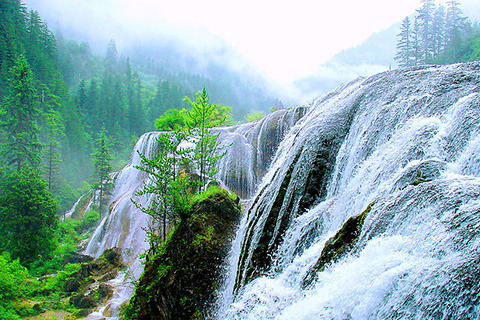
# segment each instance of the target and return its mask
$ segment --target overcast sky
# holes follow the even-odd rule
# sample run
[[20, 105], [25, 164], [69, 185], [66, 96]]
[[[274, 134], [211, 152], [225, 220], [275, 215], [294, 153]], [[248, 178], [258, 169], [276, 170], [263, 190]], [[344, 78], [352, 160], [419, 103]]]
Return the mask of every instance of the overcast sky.
[[[359, 44], [374, 32], [384, 29], [408, 15], [421, 5], [419, 0], [295, 0], [291, 1], [273, 0], [241, 0], [235, 1], [219, 0], [36, 0], [26, 0], [26, 4], [31, 8], [38, 9], [43, 16], [55, 17], [63, 25], [68, 22], [73, 28], [83, 28], [92, 32], [107, 33], [107, 38], [115, 38], [120, 47], [122, 34], [131, 33], [139, 35], [154, 32], [173, 32], [197, 46], [203, 46], [206, 41], [215, 46], [215, 38], [208, 40], [195, 34], [202, 30], [206, 30], [218, 36], [238, 51], [265, 74], [281, 83], [286, 83], [310, 73], [336, 53]], [[92, 21], [105, 21], [104, 26]]]

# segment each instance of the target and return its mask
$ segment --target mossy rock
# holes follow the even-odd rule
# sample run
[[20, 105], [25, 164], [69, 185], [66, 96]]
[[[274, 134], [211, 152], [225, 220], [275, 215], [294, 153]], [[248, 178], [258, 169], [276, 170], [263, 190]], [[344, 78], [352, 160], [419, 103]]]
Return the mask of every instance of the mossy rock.
[[189, 218], [179, 223], [162, 247], [157, 250], [158, 254], [149, 259], [137, 286], [135, 294], [125, 311], [124, 319], [201, 319], [205, 316], [205, 312], [215, 300], [215, 292], [219, 287], [221, 279], [221, 266], [228, 253], [229, 247], [229, 240], [233, 237], [236, 223], [240, 215], [240, 209], [237, 203], [225, 192], [218, 192], [196, 202], [192, 207]]
[[318, 273], [324, 271], [329, 264], [333, 263], [350, 251], [358, 239], [360, 235], [366, 216], [371, 210], [374, 203], [372, 201], [361, 214], [349, 218], [335, 235], [335, 236], [327, 240], [319, 258], [313, 267], [309, 270], [302, 283], [302, 288], [306, 288], [317, 279]]

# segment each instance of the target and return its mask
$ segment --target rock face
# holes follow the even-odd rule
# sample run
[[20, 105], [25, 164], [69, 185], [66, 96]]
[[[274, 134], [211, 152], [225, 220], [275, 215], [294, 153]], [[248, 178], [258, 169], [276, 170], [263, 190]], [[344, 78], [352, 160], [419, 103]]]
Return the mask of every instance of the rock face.
[[335, 236], [327, 240], [319, 258], [313, 267], [308, 272], [302, 283], [302, 287], [305, 288], [317, 279], [318, 272], [322, 272], [329, 264], [334, 262], [349, 252], [357, 241], [367, 214], [370, 212], [374, 203], [371, 203], [361, 214], [351, 217], [345, 222], [343, 226], [335, 235]]
[[120, 250], [117, 248], [106, 249], [100, 257], [92, 261], [82, 263], [80, 270], [72, 275], [71, 278], [66, 280], [63, 288], [65, 292], [71, 294], [70, 299], [70, 304], [76, 308], [81, 309], [80, 315], [87, 315], [97, 307], [113, 296], [113, 288], [106, 282], [114, 278], [120, 269], [124, 268], [122, 262]]
[[187, 220], [180, 223], [160, 249], [158, 254], [148, 261], [135, 293], [125, 313], [125, 319], [202, 319], [208, 311], [210, 305], [215, 299], [215, 293], [220, 284], [222, 268], [220, 268], [228, 252], [229, 240], [233, 235], [236, 222], [240, 215], [240, 209], [237, 203], [225, 192], [219, 192], [194, 204], [191, 215]]

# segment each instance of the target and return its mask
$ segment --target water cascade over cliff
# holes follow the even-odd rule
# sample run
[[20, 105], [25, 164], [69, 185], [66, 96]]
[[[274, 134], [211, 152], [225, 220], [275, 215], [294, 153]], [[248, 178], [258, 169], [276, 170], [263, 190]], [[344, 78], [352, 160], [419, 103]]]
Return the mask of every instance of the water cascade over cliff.
[[278, 148], [273, 162], [242, 221], [232, 249], [228, 277], [217, 314], [218, 319], [479, 319], [480, 314], [480, 63], [440, 66], [386, 72], [364, 79], [358, 79], [315, 101], [305, 116], [290, 131]]
[[[149, 197], [140, 198], [135, 195], [136, 191], [140, 190], [147, 178], [144, 172], [135, 168], [142, 162], [136, 150], [150, 157], [158, 150], [157, 132], [142, 134], [133, 151], [130, 162], [126, 167], [116, 174], [108, 212], [95, 231], [87, 246], [85, 253], [98, 259], [105, 249], [116, 247], [121, 249], [124, 262], [129, 268], [110, 283], [115, 287], [114, 298], [106, 307], [114, 318], [118, 313], [118, 307], [131, 296], [133, 290], [132, 281], [139, 278], [143, 268], [139, 260], [139, 255], [148, 249], [145, 230], [148, 225], [149, 217], [138, 209], [131, 201], [132, 197], [143, 206], [148, 206]], [[227, 153], [221, 160], [217, 177], [230, 189], [236, 192], [243, 198], [247, 198], [251, 196], [257, 184], [263, 176], [278, 146], [286, 133], [303, 115], [307, 111], [303, 106], [287, 110], [279, 110], [257, 121], [235, 126], [215, 129], [220, 133], [219, 142], [223, 145], [229, 147]], [[101, 317], [102, 309], [97, 316]]]

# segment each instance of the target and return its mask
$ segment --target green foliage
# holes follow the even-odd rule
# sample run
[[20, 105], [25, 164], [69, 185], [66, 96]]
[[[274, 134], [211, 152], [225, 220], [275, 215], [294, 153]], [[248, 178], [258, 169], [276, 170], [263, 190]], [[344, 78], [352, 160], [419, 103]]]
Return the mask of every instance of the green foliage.
[[248, 122], [258, 120], [264, 117], [264, 113], [260, 111], [253, 111], [253, 112], [248, 114], [247, 117]]
[[18, 259], [12, 261], [9, 254], [4, 251], [0, 256], [0, 319], [20, 319], [16, 312], [16, 308], [13, 303], [18, 299], [26, 296], [31, 293], [32, 288], [29, 282], [29, 274], [26, 268], [21, 265], [20, 264]]
[[110, 149], [109, 144], [106, 133], [105, 128], [103, 127], [96, 142], [96, 147], [94, 152], [92, 155], [95, 169], [93, 178], [94, 180], [93, 189], [98, 193], [97, 202], [99, 205], [99, 209], [101, 213], [104, 206], [105, 197], [108, 193], [113, 184], [110, 174], [112, 172], [112, 168], [111, 164], [112, 157], [110, 153]]
[[66, 258], [75, 254], [78, 250], [77, 246], [80, 241], [85, 240], [88, 236], [87, 231], [92, 229], [97, 225], [101, 215], [95, 210], [90, 210], [86, 212], [81, 220], [70, 219], [68, 218], [63, 221], [60, 221], [56, 237], [58, 244], [51, 256], [44, 259], [40, 259], [34, 262], [30, 267], [30, 273], [37, 276], [48, 274], [52, 274], [63, 268]]
[[134, 296], [123, 310], [123, 319], [143, 319], [161, 310], [163, 319], [196, 319], [214, 303], [215, 293], [221, 283], [221, 265], [224, 260], [230, 237], [234, 234], [235, 226], [240, 213], [240, 209], [227, 193], [218, 189], [213, 188], [204, 194], [205, 198], [195, 203], [190, 210], [187, 220], [180, 221], [165, 243], [160, 246], [157, 253], [148, 259], [143, 273], [136, 288]]
[[2, 112], [1, 127], [5, 130], [7, 139], [2, 145], [2, 149], [3, 155], [7, 160], [8, 165], [13, 165], [18, 171], [25, 163], [36, 168], [40, 162], [40, 143], [38, 137], [39, 131], [36, 123], [36, 119], [38, 114], [38, 97], [33, 82], [33, 75], [29, 65], [24, 56], [20, 55], [13, 66], [10, 70], [11, 77], [9, 83], [9, 92], [2, 107]]
[[193, 162], [197, 171], [199, 176], [198, 183], [200, 190], [204, 190], [206, 185], [209, 180], [214, 180], [214, 176], [217, 171], [216, 165], [219, 159], [223, 157], [226, 151], [222, 153], [219, 152], [219, 145], [217, 141], [219, 134], [214, 134], [210, 128], [218, 126], [225, 122], [227, 118], [217, 105], [209, 102], [208, 95], [204, 87], [203, 91], [196, 93], [196, 98], [195, 102], [191, 101], [187, 96], [185, 99], [192, 107], [188, 114], [187, 124], [190, 130], [189, 134], [195, 142], [195, 146], [193, 158]]
[[[213, 134], [210, 128], [224, 122], [231, 109], [227, 107], [223, 107], [210, 103], [205, 89], [197, 93], [195, 103], [185, 96], [191, 106], [191, 110], [170, 110], [156, 121], [157, 129], [162, 130], [168, 129], [173, 131], [166, 133], [161, 133], [157, 138], [160, 150], [150, 159], [140, 153], [141, 165], [136, 168], [148, 173], [148, 181], [143, 188], [136, 193], [137, 196], [151, 196], [151, 202], [147, 208], [133, 198], [132, 202], [141, 210], [152, 217], [153, 222], [149, 227], [148, 234], [152, 248], [157, 248], [160, 242], [166, 238], [167, 221], [184, 220], [191, 206], [191, 195], [197, 189], [203, 190], [208, 180], [213, 180], [216, 170], [216, 162], [225, 154], [218, 152], [217, 134]], [[190, 145], [193, 140], [195, 148], [181, 147], [183, 141]], [[162, 238], [158, 235], [163, 232]], [[185, 130], [185, 125], [190, 130]]]
[[60, 181], [59, 173], [61, 160], [60, 156], [61, 156], [59, 148], [60, 143], [59, 141], [65, 137], [63, 122], [60, 113], [51, 108], [46, 112], [44, 114], [45, 129], [44, 132], [46, 144], [44, 151], [45, 154], [44, 159], [44, 168], [49, 191], [58, 190], [60, 186], [59, 179]]
[[231, 118], [231, 107], [222, 106], [209, 102], [209, 97], [205, 88], [203, 90], [196, 93], [196, 100], [192, 101], [190, 98], [186, 97], [183, 99], [191, 106], [191, 110], [188, 111], [187, 125], [189, 129], [197, 129], [200, 131], [204, 131], [209, 128], [216, 127], [221, 125]]
[[160, 148], [156, 155], [150, 159], [140, 153], [141, 165], [136, 168], [147, 173], [149, 180], [143, 188], [135, 193], [139, 196], [144, 196], [149, 195], [153, 197], [149, 206], [145, 207], [136, 201], [132, 199], [133, 203], [141, 210], [152, 217], [153, 222], [148, 231], [153, 247], [158, 246], [160, 239], [157, 237], [158, 233], [157, 229], [160, 225], [163, 232], [163, 242], [166, 239], [167, 219], [172, 221], [178, 219], [182, 219], [185, 212], [185, 203], [188, 203], [188, 191], [192, 186], [192, 182], [189, 176], [181, 176], [178, 168], [189, 159], [185, 155], [189, 152], [180, 148], [180, 144], [184, 140], [185, 136], [183, 132], [177, 132], [175, 133], [162, 133], [157, 138]]
[[188, 115], [188, 111], [185, 109], [178, 110], [177, 108], [168, 110], [161, 116], [155, 120], [155, 129], [161, 131], [176, 131], [185, 130], [187, 126], [186, 124]]
[[6, 250], [11, 253], [13, 258], [19, 258], [23, 264], [27, 265], [38, 259], [39, 256], [48, 256], [55, 248], [54, 234], [57, 228], [57, 219], [55, 215], [57, 206], [50, 193], [48, 192], [46, 184], [40, 177], [39, 173], [33, 169], [26, 167], [18, 171], [9, 171], [2, 178], [3, 185], [0, 191], [0, 234], [3, 240], [0, 246], [1, 250]]
[[48, 276], [44, 278], [41, 284], [39, 285], [37, 290], [41, 293], [49, 295], [55, 293], [63, 292], [63, 288], [66, 281], [72, 278], [72, 276], [78, 272], [81, 268], [81, 264], [77, 263], [73, 264], [67, 264], [63, 266], [63, 269], [56, 274], [52, 276]]
[[224, 189], [214, 185], [209, 187], [204, 191], [196, 195], [192, 198], [191, 203], [192, 206], [199, 202], [206, 200], [208, 198], [212, 197], [216, 194], [224, 194], [228, 196], [231, 199], [235, 201], [237, 200], [237, 196], [233, 193], [231, 193]]
[[475, 58], [475, 40], [478, 36], [477, 27], [471, 24], [466, 17], [464, 17], [458, 2], [454, 0], [448, 1], [446, 8], [441, 4], [436, 6], [433, 0], [422, 0], [422, 7], [418, 9], [412, 25], [408, 17], [403, 20], [400, 33], [398, 35], [397, 52], [395, 59], [401, 67], [415, 66], [425, 64], [447, 64], [451, 63], [471, 61], [479, 57]]

